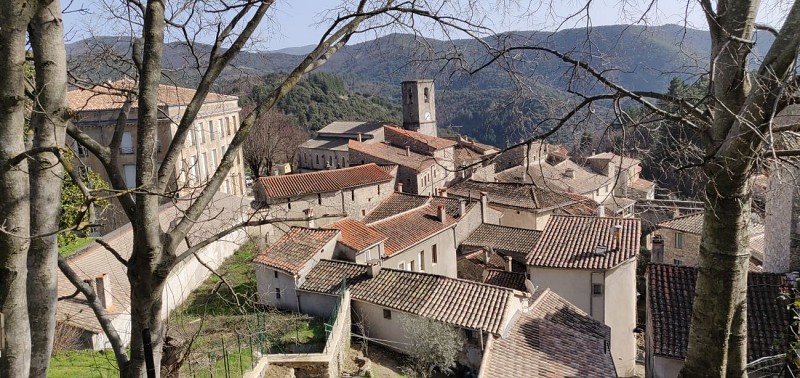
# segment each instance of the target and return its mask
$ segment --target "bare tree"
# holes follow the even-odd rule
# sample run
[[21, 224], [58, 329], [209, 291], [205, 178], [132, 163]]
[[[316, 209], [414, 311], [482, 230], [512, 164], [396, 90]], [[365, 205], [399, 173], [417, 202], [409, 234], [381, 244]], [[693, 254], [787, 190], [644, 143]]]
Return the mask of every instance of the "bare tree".
[[[299, 145], [308, 139], [309, 133], [284, 113], [273, 109], [267, 113], [265, 117], [260, 118], [249, 136], [242, 146], [243, 158], [255, 177], [272, 174], [274, 164], [283, 163], [293, 163]], [[252, 107], [245, 107], [242, 112], [247, 115], [252, 111]]]
[[[160, 361], [164, 335], [161, 296], [168, 275], [177, 264], [197, 251], [240, 227], [259, 222], [245, 222], [220, 232], [178, 254], [179, 248], [226, 177], [240, 148], [250, 136], [253, 129], [298, 82], [303, 75], [321, 66], [356, 34], [386, 26], [411, 27], [422, 18], [442, 27], [452, 27], [467, 31], [485, 31], [466, 19], [453, 16], [462, 8], [445, 1], [435, 2], [362, 0], [354, 4], [348, 2], [336, 9], [326, 21], [330, 25], [315, 48], [297, 65], [275, 89], [261, 100], [242, 122], [213, 176], [193, 197], [183, 216], [165, 230], [157, 221], [161, 199], [175, 196], [170, 188], [173, 172], [183, 144], [206, 97], [215, 82], [249, 40], [274, 2], [268, 0], [230, 4], [223, 2], [189, 2], [186, 7], [167, 8], [164, 2], [152, 0], [145, 4], [130, 2], [125, 4], [127, 21], [134, 25], [141, 25], [141, 36], [133, 48], [133, 65], [136, 75], [136, 86], [127, 89], [131, 97], [121, 111], [115, 134], [121, 134], [134, 97], [137, 105], [136, 189], [128, 190], [115, 160], [119, 150], [119, 138], [114, 138], [110, 146], [100, 144], [74, 125], [68, 125], [68, 134], [100, 160], [132, 226], [134, 242], [131, 258], [126, 263], [131, 289], [131, 333], [130, 358], [126, 355], [107, 318], [88, 287], [84, 285], [64, 260], [58, 262], [62, 271], [87, 297], [114, 349], [123, 376], [143, 377], [145, 366], [144, 335], [152, 335], [155, 362]], [[156, 164], [156, 132], [160, 116], [158, 97], [159, 85], [162, 81], [164, 41], [167, 33], [182, 35], [197, 64], [193, 67], [201, 73], [195, 93], [176, 122], [177, 126], [160, 166]], [[198, 53], [192, 35], [215, 28], [214, 40], [208, 54]]]

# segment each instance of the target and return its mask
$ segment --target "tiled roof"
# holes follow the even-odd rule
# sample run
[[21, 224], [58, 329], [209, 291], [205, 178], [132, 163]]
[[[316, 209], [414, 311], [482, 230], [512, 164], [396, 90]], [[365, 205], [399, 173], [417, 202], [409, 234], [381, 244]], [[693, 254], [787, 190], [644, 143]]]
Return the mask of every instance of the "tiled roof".
[[483, 330], [498, 335], [511, 316], [509, 309], [511, 301], [515, 300], [513, 290], [475, 282], [430, 274], [382, 268], [376, 278], [367, 278], [366, 266], [342, 262], [322, 259], [307, 275], [305, 281], [298, 290], [334, 294], [343, 277], [349, 277], [351, 298], [466, 328]]
[[485, 276], [483, 279], [483, 283], [499, 286], [521, 291], [527, 291], [525, 284], [525, 280], [526, 278], [525, 273], [519, 272], [508, 272], [504, 270], [496, 269], [489, 269], [485, 271]]
[[437, 163], [434, 157], [420, 154], [413, 152], [409, 152], [404, 148], [395, 147], [385, 143], [374, 143], [368, 144], [350, 140], [348, 146], [350, 150], [362, 153], [371, 156], [380, 160], [380, 163], [388, 163], [395, 164], [409, 168], [417, 172], [421, 172]]
[[[74, 111], [83, 111], [121, 109], [126, 99], [127, 92], [133, 88], [134, 83], [130, 80], [121, 80], [118, 81], [96, 86], [91, 89], [78, 89], [67, 92], [67, 102], [70, 109]], [[196, 91], [193, 89], [161, 84], [159, 87], [158, 99], [159, 105], [187, 105], [193, 97]], [[238, 97], [234, 96], [230, 96], [209, 92], [206, 97], [205, 102], [238, 101]], [[136, 109], [137, 105], [135, 98], [132, 107]]]
[[363, 223], [368, 224], [420, 207], [427, 203], [430, 199], [430, 197], [413, 194], [394, 192], [366, 215], [362, 220]]
[[505, 337], [491, 339], [484, 354], [480, 372], [481, 378], [534, 377], [617, 377], [615, 367], [608, 347], [610, 331], [608, 327], [597, 321], [550, 290], [546, 289], [534, 293], [533, 304], [527, 312], [523, 312], [512, 325]]
[[298, 197], [310, 194], [329, 192], [386, 182], [392, 180], [393, 176], [377, 165], [371, 163], [352, 167], [314, 172], [285, 175], [260, 177], [258, 181], [264, 188], [269, 199]]
[[587, 157], [587, 160], [595, 160], [612, 162], [616, 165], [620, 165], [624, 168], [628, 168], [632, 166], [640, 164], [640, 160], [634, 158], [626, 157], [621, 156], [611, 152], [606, 152], [597, 154]]
[[[573, 192], [579, 194], [587, 194], [608, 185], [610, 191], [614, 183], [614, 178], [607, 177], [603, 175], [592, 172], [570, 160], [565, 160], [554, 165], [541, 161], [537, 164], [531, 164], [526, 172], [523, 166], [513, 167], [501, 172], [496, 175], [496, 179], [501, 182], [522, 182], [533, 183], [543, 188], [558, 191]], [[570, 171], [572, 176], [568, 176]]]
[[340, 138], [334, 138], [316, 137], [308, 140], [299, 146], [300, 148], [317, 149], [321, 149], [333, 151], [348, 151], [348, 139]]
[[[652, 326], [653, 354], [683, 360], [686, 356], [697, 272], [695, 268], [665, 264], [649, 264], [647, 270], [648, 315], [652, 320]], [[783, 278], [781, 274], [750, 272], [748, 275], [747, 310], [748, 361], [785, 352], [786, 344], [786, 332], [790, 319], [784, 305], [778, 299]]]
[[699, 212], [697, 213], [681, 216], [658, 224], [658, 228], [664, 228], [696, 234], [701, 234], [704, 221], [703, 222], [704, 212]]
[[378, 243], [387, 239], [387, 236], [377, 231], [354, 219], [347, 217], [324, 227], [341, 231], [341, 237], [338, 242], [358, 252], [366, 249]]
[[570, 205], [579, 202], [595, 203], [588, 198], [572, 194], [560, 192], [545, 188], [541, 188], [531, 184], [514, 183], [487, 182], [471, 180], [465, 180], [454, 185], [448, 189], [448, 193], [461, 197], [479, 198], [481, 192], [486, 192], [490, 203], [506, 206], [536, 210], [552, 209]]
[[347, 134], [351, 135], [361, 133], [366, 137], [382, 127], [387, 123], [377, 122], [345, 121], [334, 121], [324, 127], [318, 131], [318, 134]]
[[[624, 219], [578, 216], [572, 216], [552, 215], [549, 220], [539, 239], [527, 259], [528, 264], [539, 267], [586, 269], [610, 269], [638, 255], [641, 232], [641, 225], [639, 219], [623, 218]], [[605, 246], [608, 251], [601, 255], [594, 254], [598, 245]], [[621, 225], [620, 237], [615, 237], [614, 230], [615, 225]]]
[[654, 188], [655, 184], [654, 182], [642, 178], [638, 178], [630, 184], [629, 188], [642, 192], [648, 192]]
[[339, 230], [317, 229], [313, 229], [298, 227], [292, 227], [290, 231], [255, 257], [253, 261], [267, 266], [285, 271], [292, 274], [297, 274], [307, 262], [311, 260], [325, 245], [339, 234]]
[[384, 251], [387, 256], [394, 254], [416, 244], [437, 233], [456, 224], [457, 220], [452, 215], [448, 214], [444, 223], [438, 219], [438, 211], [437, 206], [430, 204], [414, 210], [376, 222], [368, 224], [371, 228], [389, 237], [384, 244]]
[[[130, 315], [130, 286], [127, 275], [127, 268], [115, 258], [101, 245], [93, 243], [67, 258], [67, 262], [80, 277], [86, 279], [93, 278], [105, 273], [111, 281], [113, 307], [107, 312], [112, 319], [120, 315]], [[190, 234], [190, 242], [194, 244], [224, 229], [240, 222], [242, 213], [249, 210], [249, 199], [218, 193], [202, 215]], [[83, 295], [80, 294], [69, 299], [59, 300], [56, 306], [57, 319], [77, 328], [95, 332], [101, 332], [101, 327]], [[108, 243], [125, 259], [129, 259], [133, 250], [133, 232], [129, 224], [101, 237]], [[159, 214], [158, 221], [164, 229], [168, 228], [171, 222], [181, 217], [187, 206], [187, 201], [180, 201], [177, 208], [173, 206], [164, 207]], [[58, 272], [58, 296], [69, 296], [75, 292], [75, 288], [64, 275]], [[217, 242], [223, 244], [244, 242], [241, 233], [238, 239], [235, 233]], [[175, 253], [182, 254], [186, 249], [186, 243], [181, 243]], [[198, 254], [207, 259], [213, 255], [202, 249]], [[219, 245], [215, 243], [212, 249]]]
[[393, 145], [400, 147], [404, 147], [408, 146], [412, 148], [425, 146], [433, 150], [438, 150], [454, 146], [459, 143], [454, 141], [442, 138], [432, 136], [417, 132], [411, 131], [396, 127], [388, 126], [384, 127], [385, 140]]
[[[484, 271], [488, 269], [504, 270], [506, 266], [507, 262], [505, 258], [506, 256], [495, 251], [490, 251], [483, 249], [480, 249], [461, 254], [457, 257], [457, 270], [458, 278], [466, 279], [478, 282], [483, 282], [484, 276]], [[517, 272], [525, 272], [526, 267], [524, 261], [521, 262], [513, 258], [512, 263], [512, 271]], [[486, 257], [488, 253], [489, 260], [487, 264]]]
[[508, 251], [526, 254], [533, 249], [536, 242], [541, 235], [541, 231], [525, 229], [489, 224], [484, 223], [477, 227], [470, 236], [462, 242], [462, 245], [488, 248], [490, 247], [497, 251]]

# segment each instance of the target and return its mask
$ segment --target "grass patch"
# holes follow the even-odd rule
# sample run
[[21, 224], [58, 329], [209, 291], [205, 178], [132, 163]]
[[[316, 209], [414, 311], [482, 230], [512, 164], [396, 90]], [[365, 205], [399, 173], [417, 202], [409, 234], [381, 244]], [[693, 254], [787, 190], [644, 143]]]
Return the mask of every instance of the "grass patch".
[[294, 351], [321, 351], [326, 339], [324, 320], [305, 315], [289, 313], [266, 308], [258, 304], [256, 279], [252, 260], [256, 251], [254, 243], [243, 246], [223, 263], [217, 271], [225, 280], [213, 275], [188, 297], [184, 304], [171, 314], [168, 324], [170, 336], [187, 341], [193, 340], [188, 358], [181, 367], [181, 373], [186, 376], [206, 377], [230, 375], [239, 376], [257, 362], [253, 358], [253, 352], [268, 353], [280, 353]]
[[59, 247], [59, 254], [64, 257], [68, 257], [72, 255], [84, 247], [88, 245], [93, 242], [95, 238], [89, 237], [79, 238], [72, 241], [68, 243], [63, 246]]
[[51, 358], [48, 374], [48, 378], [94, 378], [115, 377], [119, 377], [119, 371], [112, 351], [74, 350], [76, 351], [66, 351], [58, 353]]

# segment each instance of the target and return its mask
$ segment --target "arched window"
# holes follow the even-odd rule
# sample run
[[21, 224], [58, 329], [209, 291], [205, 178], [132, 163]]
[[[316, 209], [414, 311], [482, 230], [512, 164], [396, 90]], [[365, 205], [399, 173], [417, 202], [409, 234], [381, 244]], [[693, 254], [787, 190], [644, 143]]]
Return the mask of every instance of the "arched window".
[[425, 87], [423, 93], [424, 101], [425, 103], [429, 103], [430, 101], [430, 97], [429, 88]]

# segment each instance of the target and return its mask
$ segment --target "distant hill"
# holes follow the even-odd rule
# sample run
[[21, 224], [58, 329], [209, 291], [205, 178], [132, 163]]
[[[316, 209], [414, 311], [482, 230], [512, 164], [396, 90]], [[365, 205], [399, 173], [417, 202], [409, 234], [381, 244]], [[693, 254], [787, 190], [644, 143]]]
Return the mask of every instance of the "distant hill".
[[[548, 109], [562, 110], [573, 96], [565, 90], [569, 88], [586, 93], [603, 93], [608, 91], [550, 54], [534, 51], [514, 51], [514, 61], [501, 59], [474, 74], [444, 66], [447, 58], [461, 56], [468, 67], [478, 66], [491, 59], [480, 42], [468, 39], [448, 41], [421, 38], [405, 34], [392, 34], [369, 41], [344, 47], [319, 70], [340, 76], [348, 91], [399, 100], [401, 80], [417, 78], [436, 78], [438, 104], [437, 113], [440, 127], [457, 126], [454, 130], [500, 146], [515, 141], [530, 134], [532, 127], [548, 117]], [[531, 31], [508, 32], [488, 38], [483, 42], [496, 48], [525, 45], [548, 47], [589, 63], [607, 77], [632, 90], [664, 91], [673, 77], [691, 79], [707, 68], [710, 43], [708, 32], [674, 25], [650, 26], [615, 25], [547, 32]], [[224, 73], [215, 91], [237, 93], [234, 83], [242, 78], [290, 71], [299, 63], [309, 45], [268, 52], [242, 52]], [[87, 76], [102, 80], [117, 78], [131, 68], [117, 67], [107, 59], [94, 59], [110, 52], [129, 55], [130, 40], [125, 38], [99, 37], [67, 45], [73, 68]], [[180, 85], [193, 85], [199, 75], [193, 64], [191, 50], [185, 44], [170, 43], [164, 49], [165, 75]], [[763, 56], [773, 38], [767, 33], [758, 33], [755, 56]], [[195, 44], [193, 52], [202, 57], [210, 53], [209, 45]], [[509, 66], [516, 76], [509, 74]]]
[[312, 44], [313, 45], [308, 45], [296, 47], [291, 47], [280, 49], [274, 50], [270, 50], [269, 53], [276, 53], [294, 55], [305, 55], [311, 52], [317, 46]]

